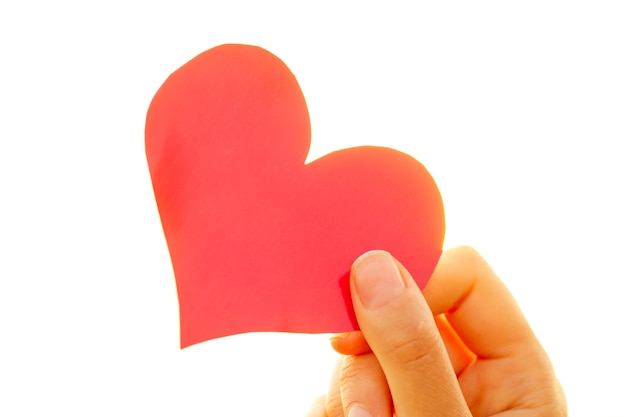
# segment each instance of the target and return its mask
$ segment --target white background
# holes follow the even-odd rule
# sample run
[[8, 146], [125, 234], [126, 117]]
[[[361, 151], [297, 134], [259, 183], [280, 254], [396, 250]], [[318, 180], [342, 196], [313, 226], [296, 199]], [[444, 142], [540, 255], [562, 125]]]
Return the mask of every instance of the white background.
[[215, 340], [180, 351], [178, 347], [178, 314], [174, 280], [153, 196], [143, 149], [145, 112], [154, 93], [171, 72], [202, 51], [222, 43], [249, 43], [264, 47], [284, 60], [299, 80], [311, 111], [313, 139], [309, 160], [336, 149], [359, 145], [387, 145], [411, 154], [429, 169], [441, 188], [447, 215], [446, 247], [463, 243], [478, 247], [511, 288], [545, 346], [568, 393], [571, 416], [626, 416], [624, 376], [626, 372], [623, 300], [626, 244], [624, 143], [626, 138], [626, 14], [620, 1], [445, 2], [400, 6], [398, 2], [310, 2], [310, 6], [264, 2], [217, 1], [209, 2], [53, 2], [2, 2], [0, 17], [0, 416], [60, 415], [303, 416], [313, 398], [324, 391], [335, 356], [325, 335], [249, 334]]

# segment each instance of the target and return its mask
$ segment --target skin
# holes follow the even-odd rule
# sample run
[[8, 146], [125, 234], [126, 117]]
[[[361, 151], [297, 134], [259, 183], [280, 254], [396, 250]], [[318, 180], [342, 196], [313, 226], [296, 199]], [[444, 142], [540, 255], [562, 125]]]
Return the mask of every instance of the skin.
[[441, 416], [558, 417], [567, 415], [566, 400], [549, 359], [505, 285], [476, 251], [467, 247], [458, 247], [444, 252], [427, 286], [421, 292], [406, 269], [386, 251], [371, 251], [356, 259], [351, 271], [351, 289], [354, 308], [361, 331], [340, 334], [331, 339], [332, 347], [342, 355], [332, 376], [328, 394], [315, 400], [308, 417], [437, 417]]

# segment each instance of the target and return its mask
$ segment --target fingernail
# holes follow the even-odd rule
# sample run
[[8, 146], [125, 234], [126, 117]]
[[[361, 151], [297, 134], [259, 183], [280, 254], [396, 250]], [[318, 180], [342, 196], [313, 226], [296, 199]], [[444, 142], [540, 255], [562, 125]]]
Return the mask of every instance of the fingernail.
[[350, 408], [348, 415], [348, 417], [372, 417], [371, 413], [364, 408], [360, 407], [362, 406], [355, 405]]
[[352, 332], [342, 332], [344, 333], [339, 333], [334, 335], [330, 337], [331, 342], [341, 340], [347, 339], [350, 335], [351, 337]]
[[398, 297], [405, 290], [405, 284], [393, 259], [389, 253], [382, 251], [371, 251], [358, 258], [354, 266], [354, 282], [356, 291], [362, 303], [366, 308], [371, 309], [380, 307]]

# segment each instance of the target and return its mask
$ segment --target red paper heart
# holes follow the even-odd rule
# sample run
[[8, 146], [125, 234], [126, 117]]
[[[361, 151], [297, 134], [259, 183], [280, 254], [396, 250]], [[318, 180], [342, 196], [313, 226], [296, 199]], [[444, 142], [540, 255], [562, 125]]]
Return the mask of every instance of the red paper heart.
[[435, 183], [424, 167], [410, 156], [388, 148], [361, 147], [338, 151], [305, 165], [311, 134], [307, 105], [295, 78], [282, 61], [262, 48], [244, 45], [222, 45], [200, 54], [171, 75], [156, 94], [147, 113], [146, 150], [154, 190], [176, 278], [180, 308], [181, 342], [182, 348], [212, 338], [251, 331], [336, 332], [358, 329], [349, 294], [348, 275], [352, 261], [365, 251], [378, 248], [388, 250], [407, 267], [422, 288], [439, 260], [444, 231], [442, 200]]

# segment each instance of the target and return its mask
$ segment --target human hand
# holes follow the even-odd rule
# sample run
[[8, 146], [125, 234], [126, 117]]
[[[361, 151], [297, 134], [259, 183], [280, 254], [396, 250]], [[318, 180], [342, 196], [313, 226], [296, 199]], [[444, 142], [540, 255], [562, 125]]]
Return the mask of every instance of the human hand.
[[333, 374], [328, 394], [315, 402], [308, 417], [388, 417], [439, 416], [558, 417], [567, 415], [565, 397], [547, 356], [507, 288], [477, 252], [467, 247], [459, 247], [443, 253], [438, 265], [422, 293], [405, 268], [384, 251], [368, 252], [357, 259], [352, 267], [350, 284], [353, 304], [361, 330], [337, 336], [331, 340], [334, 349], [343, 354]]

